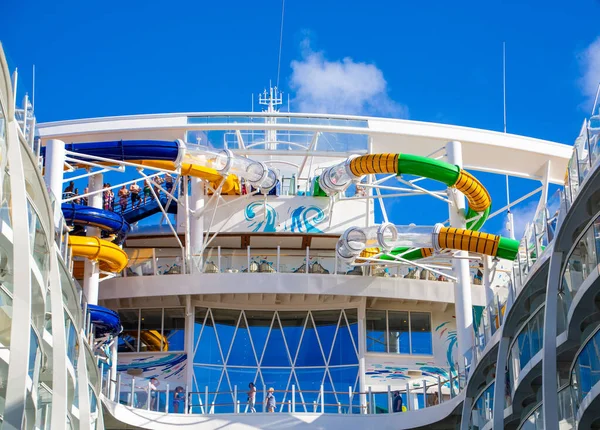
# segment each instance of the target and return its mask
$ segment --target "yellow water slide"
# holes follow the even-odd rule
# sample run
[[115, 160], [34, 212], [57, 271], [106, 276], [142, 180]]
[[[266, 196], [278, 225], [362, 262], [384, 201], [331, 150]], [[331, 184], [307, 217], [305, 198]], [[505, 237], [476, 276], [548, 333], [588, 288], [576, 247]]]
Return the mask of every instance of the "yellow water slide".
[[114, 243], [92, 236], [69, 236], [69, 242], [74, 256], [83, 257], [93, 261], [98, 261], [100, 265], [100, 270], [110, 272], [121, 272], [126, 266], [128, 261], [128, 257], [124, 250]]

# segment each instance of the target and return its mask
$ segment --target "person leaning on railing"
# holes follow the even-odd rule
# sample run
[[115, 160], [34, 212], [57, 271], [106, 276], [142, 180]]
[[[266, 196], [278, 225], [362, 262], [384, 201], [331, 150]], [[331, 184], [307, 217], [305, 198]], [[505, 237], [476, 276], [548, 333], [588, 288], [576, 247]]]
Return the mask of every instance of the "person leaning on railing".
[[143, 202], [144, 206], [146, 203], [146, 199], [149, 198], [150, 200], [151, 196], [151, 188], [150, 183], [148, 179], [147, 178], [144, 182], [143, 195]]
[[174, 413], [177, 413], [184, 412], [185, 396], [185, 392], [183, 387], [179, 386], [178, 385], [175, 389], [173, 396], [173, 409]]
[[148, 400], [150, 403], [150, 409], [155, 411], [158, 398], [158, 387], [160, 383], [156, 378], [151, 378], [151, 379], [148, 386]]
[[394, 393], [392, 407], [393, 412], [402, 412], [403, 410], [403, 400], [401, 395], [399, 391], [395, 391]]

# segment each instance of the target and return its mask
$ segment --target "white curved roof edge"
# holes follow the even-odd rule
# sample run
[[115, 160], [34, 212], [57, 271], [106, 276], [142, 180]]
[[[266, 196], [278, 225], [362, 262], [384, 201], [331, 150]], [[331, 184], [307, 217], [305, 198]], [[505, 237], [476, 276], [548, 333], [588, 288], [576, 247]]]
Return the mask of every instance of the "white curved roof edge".
[[[151, 138], [146, 133], [162, 132], [160, 138], [180, 138], [182, 130], [203, 130], [228, 129], [276, 129], [364, 134], [372, 136], [372, 152], [408, 152], [426, 156], [443, 146], [446, 141], [455, 140], [463, 143], [464, 166], [470, 169], [535, 179], [542, 178], [546, 162], [550, 161], [549, 178], [552, 183], [562, 183], [567, 164], [572, 154], [571, 146], [545, 140], [494, 131], [445, 124], [388, 118], [319, 114], [248, 112], [209, 112], [198, 113], [149, 114], [72, 120], [37, 124], [41, 139], [68, 137], [83, 141], [93, 141], [105, 133], [109, 139], [114, 139], [116, 133], [126, 138]], [[367, 121], [368, 127], [357, 127], [349, 125], [236, 123], [200, 123], [188, 124], [187, 117], [224, 117], [228, 116], [253, 117], [266, 116]]]

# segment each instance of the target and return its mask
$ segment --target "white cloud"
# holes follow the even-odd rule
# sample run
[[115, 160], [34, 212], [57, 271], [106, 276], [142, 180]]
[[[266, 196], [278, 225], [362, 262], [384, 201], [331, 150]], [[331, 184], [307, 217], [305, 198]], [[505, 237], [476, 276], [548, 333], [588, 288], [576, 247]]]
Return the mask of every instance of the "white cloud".
[[583, 94], [589, 99], [594, 100], [600, 80], [600, 37], [599, 37], [593, 42], [581, 53], [580, 58], [581, 64], [583, 71], [583, 75], [581, 79], [581, 83]]
[[308, 40], [302, 43], [303, 51], [301, 60], [295, 60], [291, 62], [292, 73], [289, 86], [295, 91], [294, 104], [295, 110], [310, 113], [327, 113], [407, 117], [407, 108], [391, 99], [388, 94], [388, 87], [382, 71], [373, 64], [355, 61], [349, 57], [334, 61], [327, 60], [322, 52], [315, 52], [311, 49]]
[[[515, 238], [519, 240], [523, 237], [527, 224], [532, 222], [536, 214], [538, 203], [537, 201], [530, 201], [529, 203], [521, 205], [517, 207], [512, 210], [514, 229]], [[508, 216], [506, 216], [506, 224], [502, 232], [504, 236], [509, 236], [509, 231], [506, 227], [508, 226]]]

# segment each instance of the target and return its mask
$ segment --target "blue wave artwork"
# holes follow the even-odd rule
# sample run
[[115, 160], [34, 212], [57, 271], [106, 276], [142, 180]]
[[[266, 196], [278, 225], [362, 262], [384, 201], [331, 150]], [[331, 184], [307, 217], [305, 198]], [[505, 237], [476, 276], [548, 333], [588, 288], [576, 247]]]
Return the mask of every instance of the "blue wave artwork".
[[440, 339], [446, 332], [446, 340], [448, 343], [446, 354], [446, 358], [451, 371], [455, 372], [455, 365], [453, 357], [454, 348], [457, 347], [457, 334], [456, 330], [448, 330], [447, 324], [450, 324], [450, 321], [446, 321], [435, 328], [435, 332], [439, 333]]
[[117, 372], [126, 372], [127, 370], [136, 369], [142, 370], [144, 374], [144, 378], [150, 378], [155, 377], [161, 379], [178, 379], [183, 376], [186, 365], [186, 354], [169, 354], [162, 356], [151, 356], [140, 358], [133, 358], [129, 363], [119, 363], [117, 367]]
[[[315, 226], [320, 223], [325, 219], [325, 215], [322, 209], [316, 206], [300, 206], [294, 209], [290, 208], [290, 231], [296, 233], [322, 233], [324, 232]], [[286, 231], [287, 229], [287, 222], [286, 224]]]
[[[277, 213], [271, 205], [260, 202], [252, 202], [246, 206], [244, 213], [246, 221], [250, 221], [249, 228], [254, 232], [276, 232], [276, 225]], [[266, 212], [264, 216], [257, 213], [263, 208]]]

